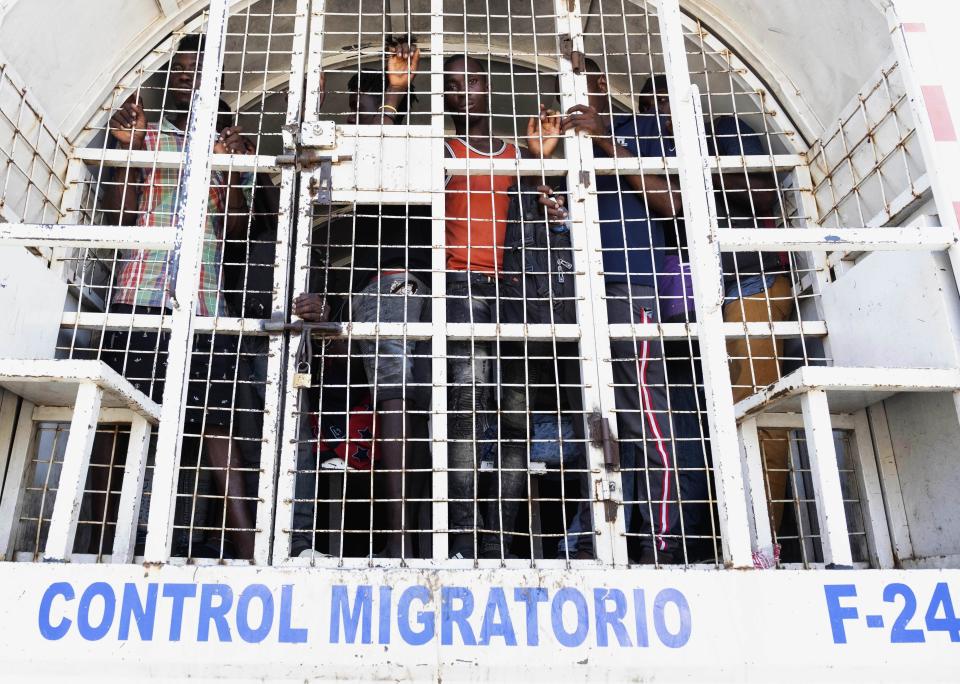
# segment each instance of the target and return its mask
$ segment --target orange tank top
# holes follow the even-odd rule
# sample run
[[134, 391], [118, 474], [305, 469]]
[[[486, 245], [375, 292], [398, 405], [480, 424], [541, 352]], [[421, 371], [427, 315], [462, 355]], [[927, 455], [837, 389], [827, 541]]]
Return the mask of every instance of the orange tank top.
[[[503, 247], [509, 204], [507, 190], [517, 183], [512, 175], [494, 175], [482, 173], [478, 175], [452, 175], [447, 178], [445, 199], [446, 219], [445, 225], [447, 266], [448, 270], [493, 273], [502, 270]], [[518, 158], [519, 152], [515, 146], [504, 142], [500, 150], [489, 154], [480, 152], [468, 146], [463, 139], [456, 138], [446, 142], [448, 155], [455, 158], [475, 158], [479, 159]]]

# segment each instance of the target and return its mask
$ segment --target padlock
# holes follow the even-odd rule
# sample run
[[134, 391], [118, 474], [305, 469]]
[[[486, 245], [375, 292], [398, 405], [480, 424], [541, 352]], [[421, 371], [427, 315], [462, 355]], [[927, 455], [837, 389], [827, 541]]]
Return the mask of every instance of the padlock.
[[312, 379], [311, 369], [309, 363], [301, 361], [297, 366], [297, 369], [293, 376], [293, 385], [294, 389], [307, 389], [311, 387]]

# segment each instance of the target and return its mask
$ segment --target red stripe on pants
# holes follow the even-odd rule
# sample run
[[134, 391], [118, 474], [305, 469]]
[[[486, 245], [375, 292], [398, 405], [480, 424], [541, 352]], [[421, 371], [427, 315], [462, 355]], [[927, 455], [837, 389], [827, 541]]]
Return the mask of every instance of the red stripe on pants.
[[[662, 495], [660, 503], [660, 531], [657, 537], [661, 551], [666, 549], [666, 542], [662, 535], [668, 533], [669, 518], [668, 513], [669, 509], [670, 467], [670, 459], [655, 412], [654, 412], [647, 382], [647, 369], [649, 361], [649, 340], [644, 340], [642, 344], [641, 357], [639, 361], [640, 367], [640, 385], [643, 410], [648, 422], [664, 467], [662, 490]], [[647, 311], [643, 311], [643, 323], [649, 323]]]

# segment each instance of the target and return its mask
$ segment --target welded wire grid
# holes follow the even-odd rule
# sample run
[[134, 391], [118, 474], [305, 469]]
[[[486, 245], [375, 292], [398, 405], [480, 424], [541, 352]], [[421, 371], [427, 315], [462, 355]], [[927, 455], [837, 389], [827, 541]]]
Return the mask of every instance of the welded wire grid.
[[[215, 152], [199, 291], [198, 328], [190, 365], [183, 463], [179, 477], [172, 552], [174, 556], [225, 558], [249, 557], [257, 498], [267, 366], [267, 337], [230, 333], [240, 329], [239, 318], [270, 318], [273, 308], [279, 199], [279, 171], [272, 159], [283, 150], [281, 131], [284, 119], [297, 6], [295, 1], [262, 0], [230, 16], [228, 24]], [[172, 230], [182, 181], [185, 136], [174, 133], [136, 150], [132, 139], [125, 148], [105, 123], [128, 98], [140, 103], [149, 128], [185, 129], [192, 103], [189, 88], [198, 88], [202, 54], [195, 39], [204, 33], [205, 17], [200, 17], [165, 42], [120, 84], [87, 135], [87, 145], [78, 155], [88, 161], [86, 197], [97, 198], [92, 215], [97, 222], [131, 224], [131, 230]], [[82, 250], [75, 257], [78, 278], [72, 290], [80, 311], [66, 315], [59, 352], [68, 357], [103, 359], [158, 402], [162, 396], [176, 260], [167, 250]], [[237, 129], [243, 144], [226, 149], [221, 145], [224, 129]], [[192, 69], [192, 87], [183, 83], [183, 68]], [[137, 279], [137, 269], [145, 269], [148, 277]]]
[[[325, 3], [321, 40], [313, 41], [305, 114], [340, 124], [338, 146], [353, 152], [330, 166], [307, 164], [302, 188], [292, 291], [319, 294], [326, 312], [317, 330], [291, 335], [280, 477], [290, 488], [277, 491], [279, 524], [274, 557], [336, 558], [471, 559], [585, 560], [609, 557], [595, 545], [617, 514], [630, 560], [663, 564], [722, 563], [698, 343], [692, 322], [689, 283], [681, 278], [680, 293], [664, 289], [664, 255], [687, 261], [671, 135], [663, 127], [666, 91], [656, 79], [649, 94], [642, 86], [664, 70], [657, 17], [626, 0], [593, 2], [582, 16], [589, 93], [617, 144], [640, 149], [640, 160], [623, 157], [565, 161], [572, 137], [541, 159], [533, 151], [549, 141], [529, 120], [575, 103], [559, 86], [573, 69], [557, 27], [566, 11], [546, 1], [483, 7], [447, 0], [439, 14], [428, 2], [412, 2], [393, 12], [381, 3]], [[270, 317], [274, 269], [286, 265], [277, 253], [278, 167], [267, 159], [215, 156], [211, 187], [228, 200], [211, 208], [211, 219], [232, 228], [216, 236], [213, 280], [200, 283], [200, 298], [210, 303], [194, 339], [182, 460], [178, 479], [172, 556], [190, 558], [249, 559], [258, 526], [262, 464], [267, 339], [238, 319]], [[808, 219], [789, 166], [793, 135], [743, 67], [697, 22], [686, 23], [692, 80], [701, 87], [708, 137], [728, 160], [716, 178], [718, 207], [730, 225], [804, 225]], [[224, 125], [240, 125], [253, 155], [278, 155], [298, 3], [262, 0], [230, 17], [223, 79]], [[78, 256], [77, 314], [66, 314], [60, 352], [73, 358], [112, 355], [127, 376], [159, 391], [169, 315], [107, 316], [127, 251]], [[517, 274], [505, 273], [499, 260], [469, 277], [450, 255], [456, 251], [470, 264], [490, 254], [492, 245], [449, 226], [489, 197], [474, 189], [519, 187], [536, 201], [538, 185], [550, 185], [558, 198], [591, 197], [600, 210], [563, 226], [575, 236], [566, 247], [525, 245], [524, 255], [548, 252], [545, 272], [527, 257]], [[150, 56], [103, 110], [84, 156], [110, 159], [88, 163], [88, 197], [103, 198], [111, 183], [127, 191], [142, 173], [168, 166], [165, 186], [177, 193], [183, 153], [117, 151], [102, 123], [131, 90], [144, 93], [148, 119], [163, 117], [177, 35], [159, 54]], [[775, 380], [786, 364], [825, 360], [800, 323], [774, 334], [729, 332], [733, 364], [748, 368], [734, 389], [751, 392]], [[792, 255], [772, 267], [762, 259], [753, 270], [736, 260], [725, 275], [735, 283], [773, 276], [786, 288], [761, 290], [759, 306], [730, 322], [771, 323], [817, 312], [802, 282], [806, 267]], [[473, 78], [489, 84], [489, 130], [476, 118], [457, 132], [454, 117], [439, 118]], [[391, 60], [404, 45], [420, 49], [420, 69], [408, 75], [399, 107], [383, 107]], [[627, 224], [609, 213], [631, 211], [637, 201], [651, 207], [645, 247], [627, 248]], [[599, 353], [583, 339], [601, 305], [614, 331], [610, 351]], [[620, 444], [605, 442], [593, 411], [598, 404], [615, 425]], [[624, 130], [621, 122], [645, 111], [658, 124]], [[725, 117], [752, 127], [718, 132], [711, 124]], [[519, 223], [543, 227], [546, 218], [539, 207]], [[531, 321], [529, 304], [547, 304], [545, 320]], [[533, 292], [529, 275], [550, 282], [550, 293]], [[328, 168], [337, 180], [332, 197], [322, 197]], [[561, 315], [549, 305], [566, 297], [574, 312]], [[777, 197], [765, 211], [756, 206], [764, 191]], [[681, 312], [670, 320], [662, 309], [672, 299]], [[572, 294], [556, 285], [562, 276], [576, 281]], [[115, 223], [104, 216], [102, 198], [92, 220]], [[622, 495], [604, 502], [612, 483]], [[443, 188], [434, 170], [443, 159]], [[630, 279], [649, 289], [621, 288]]]
[[[59, 476], [69, 431], [69, 423], [40, 422], [36, 424], [30, 458], [24, 480], [25, 484], [19, 511], [17, 536], [14, 549], [19, 559], [28, 556], [32, 560], [38, 560], [43, 554], [59, 481]], [[103, 425], [98, 430], [97, 439], [109, 449], [110, 457], [91, 465], [85, 486], [74, 544], [74, 552], [78, 558], [98, 560], [111, 553], [116, 519], [116, 509], [119, 499], [129, 426]]]
[[[818, 567], [824, 563], [817, 508], [806, 442], [802, 432], [783, 429], [761, 429], [759, 433], [768, 509], [774, 543], [778, 549], [778, 560], [781, 567]], [[843, 503], [852, 555], [855, 563], [867, 565], [869, 561], [866, 525], [851, 431], [834, 431]]]
[[[229, 17], [218, 130], [240, 126], [248, 155], [252, 155], [253, 170], [238, 171], [233, 165], [237, 152], [226, 167], [212, 177], [211, 189], [223, 191], [222, 217], [215, 213], [222, 226], [218, 273], [211, 292], [205, 292], [205, 281], [201, 280], [200, 297], [215, 295], [218, 302], [217, 316], [268, 319], [273, 312], [274, 272], [277, 262], [278, 221], [280, 196], [278, 168], [259, 168], [260, 155], [277, 155], [283, 151], [281, 132], [287, 107], [286, 90], [292, 58], [297, 2], [276, 0], [256, 3]], [[252, 558], [257, 513], [267, 376], [268, 339], [261, 335], [238, 335], [215, 323], [213, 332], [195, 336], [191, 365], [184, 442], [174, 521], [173, 556], [248, 559]]]
[[[129, 226], [131, 231], [172, 226], [179, 194], [184, 155], [172, 135], [162, 138], [154, 134], [159, 125], [173, 126], [168, 120], [189, 118], [189, 104], [175, 103], [171, 81], [176, 75], [173, 62], [179, 44], [192, 32], [185, 30], [175, 32], [119, 83], [79, 138], [76, 155], [84, 163], [75, 182], [83, 189], [72, 197], [78, 204], [67, 207], [69, 216], [78, 222]], [[58, 352], [69, 358], [101, 358], [112, 353], [119, 356], [119, 371], [132, 380], [147, 383], [150, 394], [163, 382], [164, 366], [154, 362], [145, 373], [142, 363], [134, 373], [128, 366], [131, 333], [135, 330], [152, 333], [152, 342], [139, 348], [156, 352], [166, 345], [157, 337], [167, 321], [159, 319], [169, 307], [170, 293], [159, 278], [140, 281], [134, 275], [138, 269], [160, 273], [169, 267], [169, 250], [73, 249], [63, 259], [73, 277], [67, 290], [76, 307], [76, 315], [64, 321]], [[130, 129], [111, 125], [111, 118], [128, 103], [141, 107], [143, 117]], [[141, 308], [137, 313], [158, 316], [139, 321], [116, 317], [120, 313], [131, 314], [133, 304], [153, 303], [153, 312]], [[126, 271], [135, 277], [120, 279]], [[104, 314], [113, 313], [113, 322]]]
[[[448, 346], [447, 359], [452, 369], [447, 391], [476, 392], [477, 398], [462, 396], [448, 405], [434, 394], [432, 411], [418, 410], [411, 397], [402, 410], [405, 433], [353, 446], [348, 435], [346, 452], [373, 450], [384, 455], [366, 467], [370, 470], [324, 473], [338, 458], [332, 455], [329, 423], [374, 420], [371, 430], [379, 436], [390, 430], [391, 411], [384, 409], [378, 395], [396, 395], [391, 378], [381, 379], [375, 357], [383, 363], [430, 360], [429, 348], [423, 353], [426, 340], [402, 330], [400, 335], [389, 331], [390, 324], [430, 321], [431, 268], [429, 264], [430, 228], [425, 210], [408, 202], [401, 206], [389, 206], [391, 189], [409, 193], [416, 180], [400, 178], [399, 187], [381, 169], [381, 176], [372, 184], [382, 191], [386, 202], [320, 211], [312, 251], [319, 277], [312, 278], [312, 290], [322, 289], [336, 320], [350, 324], [347, 340], [336, 340], [325, 345], [313, 405], [316, 436], [307, 440], [317, 462], [299, 463], [290, 553], [311, 555], [311, 549], [340, 556], [382, 554], [383, 539], [375, 539], [370, 525], [377, 514], [373, 496], [384, 479], [388, 490], [399, 469], [386, 462], [393, 442], [402, 442], [400, 470], [404, 478], [403, 511], [390, 513], [391, 494], [377, 498], [377, 504], [386, 508], [387, 522], [378, 530], [411, 533], [450, 530], [429, 526], [431, 506], [460, 506], [470, 518], [478, 511], [487, 518], [484, 523], [472, 522], [452, 555], [476, 555], [481, 536], [492, 535], [491, 512], [499, 517], [505, 508], [523, 509], [515, 523], [528, 531], [517, 535], [509, 518], [504, 526], [496, 556], [560, 554], [558, 541], [566, 536], [563, 524], [553, 531], [540, 529], [541, 519], [565, 518], [567, 503], [578, 504], [571, 496], [553, 495], [551, 516], [540, 511], [551, 507], [551, 501], [527, 496], [548, 473], [542, 462], [502, 462], [503, 445], [509, 442], [515, 458], [527, 448], [559, 452], [562, 441], [574, 442], [573, 423], [583, 424], [583, 416], [561, 415], [568, 391], [579, 384], [577, 371], [563, 383], [560, 366], [578, 363], [575, 350], [558, 351], [562, 346], [550, 335], [537, 347], [500, 341], [495, 333], [477, 334], [475, 327], [462, 332]], [[516, 160], [515, 141], [526, 138], [528, 119], [539, 114], [539, 103], [556, 108], [557, 74], [534, 69], [541, 51], [556, 60], [556, 36], [552, 28], [552, 3], [541, 3], [515, 13], [468, 11], [462, 3], [446, 3], [443, 16], [448, 45], [430, 56], [441, 66], [446, 57], [466, 53], [477, 59], [484, 78], [490, 75], [490, 130], [472, 132], [474, 144]], [[360, 124], [351, 131], [356, 140], [384, 132], [363, 126], [384, 121], [379, 92], [371, 105], [366, 97], [373, 86], [383, 91], [386, 66], [397, 43], [425, 49], [430, 17], [415, 6], [407, 13], [386, 15], [326, 12], [323, 54], [327, 58], [325, 111], [348, 124]], [[468, 453], [448, 469], [451, 479], [468, 480], [458, 495], [418, 498], [417, 492], [429, 482], [421, 476], [426, 442], [417, 438], [428, 416], [460, 427], [446, 445]], [[345, 380], [332, 380], [331, 349], [340, 351], [352, 375], [364, 359], [371, 391], [368, 410], [356, 411], [358, 389], [337, 395]], [[413, 76], [399, 114], [389, 118], [414, 125], [426, 119], [417, 115], [432, 99], [423, 93], [427, 78]], [[494, 264], [486, 295], [484, 318], [475, 319], [470, 313], [447, 316], [448, 322], [495, 323], [498, 319], [497, 302], [510, 297], [497, 290], [499, 264]], [[518, 184], [520, 174], [543, 173], [536, 162], [513, 175], [497, 175], [481, 161], [469, 172], [506, 186]], [[352, 480], [370, 489], [367, 514], [348, 514], [344, 502]], [[429, 535], [422, 534], [400, 551], [405, 558], [431, 556]], [[408, 252], [398, 263], [388, 263], [383, 244], [397, 244], [386, 236], [400, 236]], [[371, 294], [371, 284], [394, 278], [398, 271], [412, 272], [419, 278], [383, 288], [379, 297]], [[496, 401], [505, 389], [527, 401], [539, 397], [539, 403], [506, 409]], [[530, 423], [531, 434], [509, 436], [503, 426], [503, 417]], [[430, 386], [430, 377], [403, 377], [403, 394]], [[553, 378], [530, 384], [527, 371], [531, 363], [548, 368]], [[510, 477], [524, 488], [498, 497], [495, 482]], [[557, 476], [548, 477], [561, 491], [567, 486], [566, 465], [556, 458]], [[331, 529], [316, 521], [318, 504], [330, 504], [335, 512], [327, 516]], [[467, 295], [451, 295], [433, 290], [433, 295], [466, 309]], [[356, 182], [371, 185], [370, 170], [362, 168], [354, 157]], [[447, 242], [447, 246], [470, 252], [483, 248], [467, 239], [464, 244]], [[467, 79], [462, 62], [443, 76]], [[363, 533], [360, 546], [347, 544], [351, 533]], [[364, 323], [378, 324], [372, 340], [363, 327]], [[525, 537], [523, 550], [510, 547], [515, 537]], [[478, 357], [487, 360], [474, 373], [470, 362]], [[467, 84], [451, 85], [445, 77], [442, 94]], [[316, 540], [317, 533], [333, 533], [331, 541]], [[383, 139], [384, 166], [391, 161]], [[398, 555], [388, 539], [386, 555]], [[318, 527], [312, 530], [303, 529], [301, 519]], [[450, 126], [444, 138], [457, 139]], [[581, 486], [580, 497], [588, 497], [588, 487]], [[463, 272], [452, 268], [445, 274], [458, 276]], [[512, 379], [504, 376], [508, 369], [515, 370]], [[305, 500], [311, 488], [316, 497]], [[536, 424], [547, 433], [532, 431]], [[326, 409], [331, 400], [340, 406]], [[522, 291], [512, 300], [523, 301]]]
[[929, 195], [930, 187], [908, 98], [898, 61], [883, 65], [875, 77], [868, 81], [850, 106], [844, 110], [838, 121], [810, 151], [810, 168], [821, 225], [832, 227], [880, 227], [897, 224], [897, 219], [909, 214], [908, 208], [916, 206], [916, 201]]
[[62, 201], [67, 188], [67, 168], [69, 160], [69, 147], [64, 139], [46, 122], [44, 114], [9, 64], [0, 64], [0, 205], [3, 222], [56, 223], [62, 218]]

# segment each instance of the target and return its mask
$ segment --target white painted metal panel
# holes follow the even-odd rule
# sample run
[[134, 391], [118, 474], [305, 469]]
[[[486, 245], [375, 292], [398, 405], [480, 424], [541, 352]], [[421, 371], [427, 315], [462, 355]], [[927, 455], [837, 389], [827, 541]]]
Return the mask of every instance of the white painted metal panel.
[[30, 359], [53, 358], [60, 320], [66, 297], [66, 285], [55, 272], [48, 268], [44, 260], [30, 253], [21, 246], [0, 247], [0, 309], [3, 313], [3, 323], [0, 327], [0, 358], [17, 358]]
[[[936, 595], [956, 598], [960, 575], [957, 571], [780, 571], [776, 572], [562, 571], [423, 571], [369, 569], [364, 571], [250, 568], [3, 564], [0, 568], [0, 620], [6, 627], [2, 660], [8, 677], [39, 678], [109, 671], [112, 676], [138, 679], [179, 677], [359, 681], [363, 680], [578, 682], [617, 681], [894, 681], [943, 680], [957, 669], [957, 646], [946, 632], [932, 629], [922, 618]], [[903, 612], [916, 643], [903, 643], [903, 630], [893, 625]], [[917, 610], [904, 612], [904, 600], [916, 599]]]
[[960, 302], [949, 264], [944, 256], [920, 252], [873, 253], [858, 262], [840, 278], [823, 289], [822, 304], [826, 320], [830, 321], [829, 336], [834, 362], [838, 365], [949, 368], [960, 367]]
[[160, 419], [160, 406], [137, 390], [124, 378], [101, 361], [79, 361], [62, 359], [35, 361], [0, 359], [0, 385], [39, 406], [70, 407], [74, 405], [78, 384], [89, 382], [101, 387], [107, 392], [102, 402], [104, 407], [115, 408], [127, 408], [155, 423]]
[[885, 402], [887, 417], [900, 488], [914, 557], [954, 555], [960, 553], [960, 502], [956, 494], [960, 489], [960, 471], [957, 448], [960, 443], [960, 432], [952, 399], [948, 393], [926, 396], [909, 396], [895, 397]]

